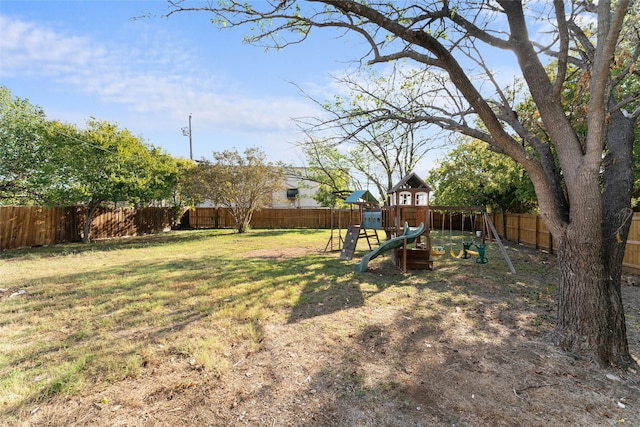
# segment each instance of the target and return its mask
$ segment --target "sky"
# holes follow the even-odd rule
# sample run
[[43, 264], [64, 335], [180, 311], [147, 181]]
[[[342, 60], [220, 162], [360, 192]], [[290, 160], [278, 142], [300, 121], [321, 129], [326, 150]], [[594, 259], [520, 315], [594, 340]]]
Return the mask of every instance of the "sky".
[[[300, 44], [266, 52], [263, 48], [246, 44], [242, 40], [251, 30], [247, 27], [221, 29], [211, 22], [213, 16], [204, 12], [180, 13], [166, 19], [167, 3], [161, 0], [62, 1], [58, 0], [0, 0], [0, 85], [8, 87], [14, 97], [27, 99], [33, 104], [42, 107], [49, 119], [72, 123], [82, 128], [90, 117], [119, 124], [152, 145], [163, 148], [175, 157], [190, 158], [189, 137], [183, 134], [183, 128], [188, 128], [190, 115], [193, 159], [212, 159], [212, 152], [257, 147], [266, 153], [269, 161], [303, 166], [306, 160], [297, 145], [305, 140], [293, 119], [321, 115], [316, 104], [300, 93], [300, 89], [319, 101], [330, 99], [341, 90], [331, 76], [355, 71], [354, 60], [365, 52], [361, 40], [348, 34], [338, 37], [336, 33], [325, 29], [314, 29], [309, 38]], [[415, 172], [424, 177], [446, 151], [429, 152]], [[513, 82], [513, 70], [507, 68], [502, 75], [509, 82]]]
[[[185, 13], [162, 18], [167, 10], [165, 1], [62, 1], [0, 0], [0, 85], [8, 87], [14, 97], [25, 98], [44, 109], [48, 119], [72, 123], [82, 128], [90, 117], [117, 123], [154, 146], [161, 147], [176, 157], [190, 158], [189, 138], [181, 131], [191, 123], [193, 159], [210, 158], [213, 151], [260, 147], [271, 161], [281, 161], [302, 165], [305, 159], [295, 145], [304, 139], [291, 118], [318, 115], [317, 107], [299, 92], [298, 86], [318, 99], [324, 100], [331, 96], [332, 74], [343, 72], [354, 58], [349, 41], [320, 31], [302, 44], [277, 51], [244, 44], [242, 40], [249, 28], [220, 29], [210, 22], [212, 16], [205, 13]], [[156, 15], [152, 18], [132, 19], [144, 15]]]

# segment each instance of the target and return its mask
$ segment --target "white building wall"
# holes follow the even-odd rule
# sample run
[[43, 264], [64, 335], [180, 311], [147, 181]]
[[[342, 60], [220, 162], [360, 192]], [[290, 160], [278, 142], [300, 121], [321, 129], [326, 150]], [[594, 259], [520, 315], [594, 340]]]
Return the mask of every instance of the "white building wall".
[[[287, 175], [285, 178], [285, 189], [278, 192], [274, 192], [272, 206], [274, 208], [316, 208], [321, 206], [312, 198], [318, 190], [318, 185], [317, 183], [301, 179], [297, 177]], [[294, 197], [287, 197], [288, 189], [290, 193], [297, 189], [297, 195]]]
[[[319, 188], [317, 183], [298, 178], [287, 174], [285, 177], [284, 189], [273, 193], [272, 198], [272, 208], [317, 208], [322, 207], [313, 199]], [[287, 190], [293, 190], [298, 189], [297, 197], [292, 198], [287, 197]], [[201, 207], [217, 207], [210, 201], [208, 200], [196, 206]]]

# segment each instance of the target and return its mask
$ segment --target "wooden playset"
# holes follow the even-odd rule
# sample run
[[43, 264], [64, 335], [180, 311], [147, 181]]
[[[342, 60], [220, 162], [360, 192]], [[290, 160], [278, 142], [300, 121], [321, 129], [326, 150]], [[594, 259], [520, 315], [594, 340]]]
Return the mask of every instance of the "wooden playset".
[[[344, 201], [359, 208], [359, 224], [349, 224], [340, 257], [343, 261], [352, 259], [360, 237], [366, 239], [370, 252], [354, 267], [358, 271], [365, 271], [370, 260], [387, 251], [391, 251], [394, 264], [403, 271], [432, 269], [434, 257], [451, 255], [456, 258], [468, 258], [475, 257], [476, 263], [483, 264], [487, 262], [485, 254], [487, 238], [493, 237], [498, 244], [511, 271], [516, 272], [484, 207], [472, 206], [430, 206], [431, 188], [421, 179], [414, 172], [406, 176], [387, 193], [387, 203], [381, 207], [373, 195], [366, 190], [356, 191]], [[455, 253], [452, 246], [448, 252], [444, 249], [444, 245], [432, 246], [430, 232], [441, 228], [441, 238], [445, 231], [445, 218], [449, 218], [449, 233], [452, 229], [452, 219], [455, 212], [461, 219], [456, 228], [464, 230], [466, 219], [470, 223], [469, 231], [479, 238], [482, 243], [463, 242], [463, 246], [459, 253]], [[383, 230], [386, 234], [387, 240], [381, 244], [378, 238], [378, 230]], [[380, 245], [372, 250], [372, 240]], [[439, 218], [440, 222], [436, 226], [434, 218]]]

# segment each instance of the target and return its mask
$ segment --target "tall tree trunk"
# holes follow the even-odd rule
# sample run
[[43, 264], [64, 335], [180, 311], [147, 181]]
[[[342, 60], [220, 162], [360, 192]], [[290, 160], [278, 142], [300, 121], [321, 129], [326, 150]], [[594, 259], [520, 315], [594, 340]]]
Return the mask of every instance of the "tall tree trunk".
[[594, 210], [595, 203], [584, 204], [580, 196], [572, 204], [571, 221], [559, 238], [558, 257], [560, 277], [558, 320], [554, 333], [556, 342], [561, 348], [579, 354], [589, 355], [601, 365], [625, 367], [636, 365], [629, 352], [621, 291], [622, 265], [632, 214], [630, 204], [633, 181], [632, 149], [634, 138], [634, 120], [626, 117], [619, 110], [610, 114], [607, 130], [607, 154], [602, 165], [604, 183], [601, 196], [602, 215]]
[[[607, 317], [609, 312], [607, 291], [605, 281], [605, 269], [603, 263], [601, 246], [596, 242], [600, 239], [588, 239], [601, 230], [585, 230], [574, 225], [569, 225], [564, 236], [558, 239], [559, 288], [557, 323], [554, 332], [554, 340], [563, 350], [592, 357], [599, 363], [607, 364], [609, 359], [607, 341], [609, 323]], [[599, 228], [594, 224], [593, 228]]]
[[615, 364], [622, 366], [632, 366], [634, 362], [629, 353], [621, 290], [622, 266], [626, 244], [633, 214], [630, 203], [632, 195], [634, 178], [633, 173], [633, 157], [632, 153], [635, 136], [634, 132], [635, 120], [625, 116], [621, 111], [615, 110], [610, 114], [607, 132], [607, 154], [604, 160], [604, 179], [603, 194], [604, 220], [602, 225], [603, 245], [603, 256], [605, 271], [605, 283], [610, 301], [608, 318], [610, 322], [609, 329], [612, 335], [611, 350], [611, 357]]
[[[560, 239], [558, 247], [559, 279], [559, 298], [556, 328], [553, 333], [555, 344], [569, 352], [590, 357], [602, 366], [617, 366], [625, 368], [635, 364], [629, 353], [621, 294], [621, 263], [611, 259], [611, 255], [602, 250], [602, 246], [584, 240], [585, 230], [581, 227], [569, 226], [565, 238]], [[599, 234], [600, 229], [594, 225]]]
[[91, 239], [91, 228], [95, 213], [100, 203], [101, 202], [92, 202], [94, 201], [88, 203], [85, 209], [85, 219], [83, 227], [83, 237], [82, 239], [83, 243], [90, 243]]
[[501, 207], [500, 206], [500, 211], [502, 227], [503, 236], [504, 240], [509, 240], [507, 233], [507, 223], [505, 210]]
[[[612, 245], [608, 244], [603, 245], [603, 256], [605, 264], [605, 272], [604, 283], [609, 300], [608, 313], [609, 327], [608, 327], [610, 342], [608, 347], [610, 352], [606, 361], [610, 364], [625, 368], [636, 365], [630, 354], [627, 339], [625, 319], [621, 289], [622, 269], [622, 259], [624, 255], [624, 243], [620, 242]], [[630, 225], [630, 220], [622, 224], [623, 232], [627, 235]], [[622, 246], [622, 251], [618, 248]], [[618, 246], [614, 249], [612, 246]]]

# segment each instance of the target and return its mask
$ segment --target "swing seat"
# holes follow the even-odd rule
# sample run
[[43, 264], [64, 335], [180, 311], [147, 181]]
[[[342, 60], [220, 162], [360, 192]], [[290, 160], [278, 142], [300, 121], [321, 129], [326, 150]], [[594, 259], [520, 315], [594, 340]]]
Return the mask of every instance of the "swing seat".
[[467, 254], [468, 254], [472, 256], [477, 256], [475, 257], [479, 256], [479, 252], [472, 250], [468, 249], [466, 250]]
[[452, 248], [451, 250], [450, 248], [450, 254], [452, 258], [454, 258], [458, 259], [463, 257], [464, 256], [464, 252], [463, 248], [457, 256]]
[[477, 257], [475, 262], [478, 264], [487, 264], [488, 260], [485, 256], [486, 244], [476, 244], [479, 254], [479, 256]]
[[446, 253], [444, 247], [440, 246], [432, 246], [431, 249], [431, 254], [434, 256], [441, 256], [445, 254]]

